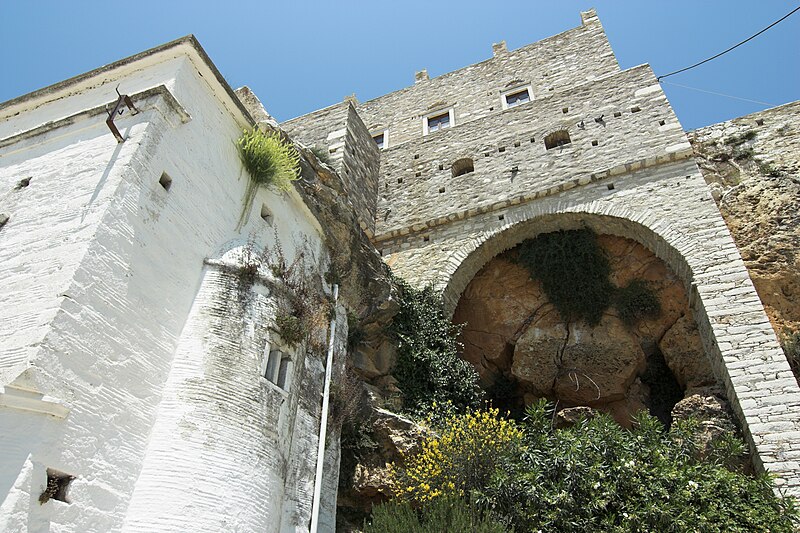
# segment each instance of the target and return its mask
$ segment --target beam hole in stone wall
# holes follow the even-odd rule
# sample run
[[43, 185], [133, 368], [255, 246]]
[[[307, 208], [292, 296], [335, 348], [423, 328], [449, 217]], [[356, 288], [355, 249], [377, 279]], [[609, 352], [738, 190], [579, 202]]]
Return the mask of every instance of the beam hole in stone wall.
[[165, 171], [161, 176], [159, 180], [159, 183], [164, 190], [169, 191], [172, 185], [172, 179]]
[[419, 160], [419, 154], [415, 154], [413, 157], [413, 159], [417, 160], [418, 158]]
[[498, 150], [499, 153], [501, 153], [505, 152], [506, 148], [504, 147], [499, 147]]
[[[398, 178], [397, 181], [398, 184], [402, 184], [403, 182], [403, 178]], [[421, 174], [420, 173], [416, 173], [417, 177]]]
[[18, 182], [14, 188], [14, 190], [20, 190], [29, 186], [32, 177], [28, 177], [22, 179]]
[[759, 126], [763, 126], [764, 124], [764, 120], [762, 119], [756, 119], [756, 124]]
[[599, 144], [597, 140], [592, 140], [591, 143], [592, 146], [598, 146], [598, 144]]
[[268, 224], [272, 224], [273, 216], [266, 203], [262, 203], [260, 214], [261, 219], [268, 223]]
[[659, 122], [658, 122], [660, 126], [664, 126], [665, 124], [665, 120], [659, 120]]
[[634, 113], [640, 112], [641, 111], [640, 107], [636, 106], [635, 106], [631, 108], [631, 112]]
[[501, 221], [505, 219], [505, 215], [499, 215], [497, 219]]
[[548, 150], [570, 144], [571, 140], [567, 130], [558, 130], [547, 135], [544, 140], [546, 149]]
[[0, 213], [0, 231], [5, 226], [10, 218], [10, 215], [9, 215], [5, 213]]
[[423, 237], [423, 242], [429, 242], [430, 240], [430, 236], [427, 236]]
[[474, 171], [474, 161], [470, 158], [461, 158], [454, 162], [451, 168], [452, 176], [453, 178], [460, 176], [470, 173]]
[[440, 194], [445, 192], [445, 187], [440, 187], [438, 191]]
[[66, 503], [71, 503], [68, 497], [68, 491], [70, 483], [76, 478], [74, 476], [49, 468], [47, 470], [47, 484], [44, 490], [39, 497], [39, 503], [43, 504], [52, 499]]
[[616, 112], [614, 112], [613, 115], [616, 119], [617, 118], [621, 117], [622, 113], [618, 111]]
[[563, 109], [562, 107], [562, 113], [564, 114], [568, 113], [569, 109], [568, 107], [564, 107]]
[[444, 165], [443, 164], [439, 164], [438, 166], [438, 170], [440, 170], [440, 171], [444, 169]]
[[422, 172], [421, 174], [421, 172], [416, 172], [415, 175], [415, 177], [421, 177]]
[[607, 189], [610, 190], [614, 190], [615, 188], [615, 184], [612, 182], [607, 184]]
[[535, 137], [531, 137], [530, 139], [530, 143], [535, 143]]
[[514, 143], [514, 147], [520, 147], [521, 143], [518, 141]]

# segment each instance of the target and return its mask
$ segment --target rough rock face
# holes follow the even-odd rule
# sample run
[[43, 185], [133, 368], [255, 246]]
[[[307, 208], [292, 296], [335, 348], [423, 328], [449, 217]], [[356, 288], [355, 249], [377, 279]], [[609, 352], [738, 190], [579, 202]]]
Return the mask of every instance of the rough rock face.
[[751, 278], [777, 333], [800, 329], [800, 254], [800, 120], [800, 101], [696, 130], [688, 134], [704, 177], [711, 187], [724, 218], [750, 272]]
[[[371, 510], [372, 506], [384, 502], [389, 498], [391, 488], [389, 484], [388, 464], [400, 460], [403, 456], [413, 452], [426, 434], [424, 429], [408, 418], [377, 407], [372, 414], [372, 437], [376, 445], [370, 452], [361, 457], [355, 467], [351, 483], [343, 490], [339, 491], [337, 506], [354, 522], [360, 524], [363, 516]], [[358, 529], [351, 524], [340, 529], [354, 532]]]
[[543, 396], [558, 401], [560, 407], [589, 406], [609, 413], [623, 425], [628, 425], [635, 412], [646, 408], [667, 422], [672, 405], [683, 396], [682, 390], [716, 383], [691, 314], [683, 285], [662, 261], [634, 240], [602, 234], [598, 239], [612, 266], [611, 281], [621, 287], [635, 279], [646, 280], [658, 295], [662, 310], [658, 317], [642, 320], [632, 327], [622, 323], [613, 308], [609, 308], [595, 327], [582, 322], [566, 324], [547, 299], [538, 282], [532, 281], [526, 269], [514, 262], [513, 250], [490, 261], [475, 277], [465, 290], [454, 315], [454, 322], [467, 324], [462, 333], [464, 358], [474, 364], [485, 388], [489, 388], [501, 377], [516, 384], [518, 407]]

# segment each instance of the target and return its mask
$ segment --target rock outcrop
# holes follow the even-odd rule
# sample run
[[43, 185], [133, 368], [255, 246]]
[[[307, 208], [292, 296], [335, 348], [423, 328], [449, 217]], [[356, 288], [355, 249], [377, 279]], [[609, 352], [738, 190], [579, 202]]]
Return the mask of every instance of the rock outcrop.
[[466, 324], [463, 330], [464, 358], [474, 364], [485, 388], [490, 389], [498, 379], [509, 380], [516, 385], [516, 398], [510, 399], [519, 407], [541, 397], [557, 401], [560, 408], [587, 406], [609, 413], [626, 427], [638, 410], [647, 409], [667, 422], [674, 403], [683, 397], [682, 389], [716, 384], [691, 313], [683, 285], [663, 262], [643, 246], [629, 239], [603, 234], [597, 240], [610, 261], [612, 284], [623, 287], [635, 279], [644, 280], [652, 287], [661, 304], [661, 313], [628, 326], [609, 308], [595, 327], [583, 322], [565, 323], [545, 295], [539, 283], [532, 280], [527, 270], [515, 262], [513, 250], [491, 260], [475, 277], [465, 290], [454, 315], [454, 322]]

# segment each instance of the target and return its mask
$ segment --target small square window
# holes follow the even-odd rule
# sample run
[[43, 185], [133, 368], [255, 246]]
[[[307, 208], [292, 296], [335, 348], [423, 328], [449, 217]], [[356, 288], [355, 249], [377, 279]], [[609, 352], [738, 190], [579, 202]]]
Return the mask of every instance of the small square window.
[[448, 128], [451, 126], [450, 119], [450, 112], [446, 112], [441, 114], [427, 117], [427, 124], [429, 133], [441, 130], [442, 129]]
[[375, 135], [374, 134], [373, 139], [379, 149], [383, 149], [385, 146], [385, 135], [386, 134], [382, 133], [381, 134]]
[[530, 95], [529, 91], [526, 87], [525, 89], [505, 95], [506, 108], [510, 108], [530, 101]]
[[277, 349], [269, 350], [267, 358], [267, 364], [264, 372], [264, 376], [267, 380], [281, 388], [286, 390], [288, 385], [288, 378], [290, 373], [291, 359], [289, 355]]

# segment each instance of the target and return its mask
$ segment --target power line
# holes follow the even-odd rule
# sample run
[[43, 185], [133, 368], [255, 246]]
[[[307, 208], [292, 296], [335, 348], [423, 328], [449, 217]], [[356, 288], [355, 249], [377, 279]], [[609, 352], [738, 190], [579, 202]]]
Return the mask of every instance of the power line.
[[723, 51], [713, 56], [692, 65], [664, 75], [657, 77], [657, 82], [664, 78], [670, 76], [692, 69], [703, 64], [719, 57], [729, 52], [753, 39], [784, 20], [796, 12], [800, 10], [800, 5], [798, 7], [760, 31], [746, 39]]
[[778, 104], [774, 104], [750, 99], [741, 97], [734, 96], [723, 93], [706, 90], [698, 88], [675, 83], [673, 82], [660, 82], [665, 84], [693, 90], [709, 94], [721, 96], [734, 99], [768, 106], [774, 107]]

